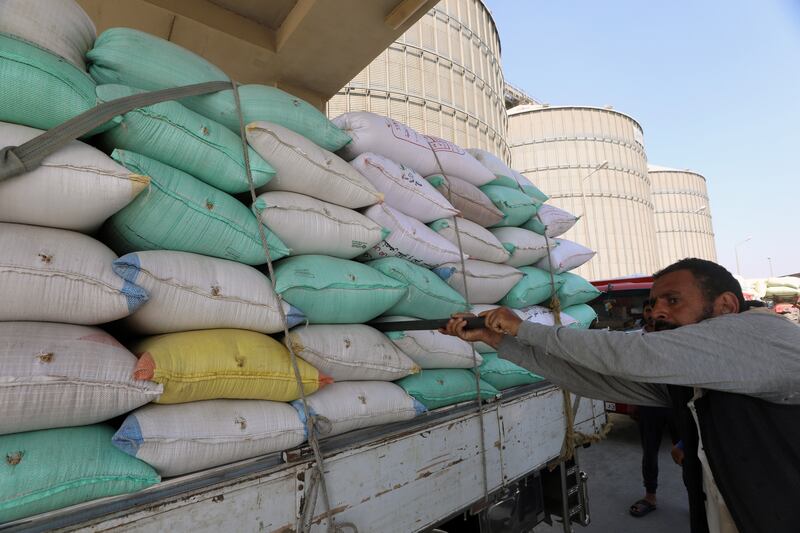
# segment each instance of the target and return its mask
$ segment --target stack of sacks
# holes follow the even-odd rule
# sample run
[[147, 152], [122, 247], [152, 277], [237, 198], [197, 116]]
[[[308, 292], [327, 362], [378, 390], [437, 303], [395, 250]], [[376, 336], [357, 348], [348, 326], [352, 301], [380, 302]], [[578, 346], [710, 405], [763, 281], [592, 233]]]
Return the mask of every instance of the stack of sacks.
[[[151, 303], [126, 323], [145, 338], [133, 347], [140, 357], [136, 375], [164, 385], [164, 393], [156, 403], [131, 414], [115, 436], [115, 443], [123, 450], [152, 464], [164, 475], [175, 475], [296, 446], [305, 440], [305, 423], [288, 403], [300, 397], [287, 348], [267, 335], [282, 332], [279, 304], [291, 328], [301, 322], [349, 324], [367, 321], [394, 305], [406, 292], [405, 285], [351, 259], [385, 239], [388, 231], [355, 210], [382, 202], [382, 194], [352, 167], [331, 152], [351, 140], [309, 104], [265, 85], [240, 87], [254, 189], [258, 195], [250, 210], [231, 195], [249, 191], [250, 184], [244, 171], [239, 123], [231, 91], [160, 104], [125, 114], [120, 125], [97, 138], [99, 143], [127, 166], [149, 174], [158, 190], [109, 220], [102, 234], [125, 255], [114, 266], [121, 275], [150, 286]], [[213, 65], [176, 45], [134, 30], [115, 28], [102, 33], [89, 55], [91, 75], [99, 82], [98, 96], [105, 101], [136, 92], [227, 78]], [[331, 381], [325, 372], [347, 379], [346, 365], [329, 352], [314, 357], [315, 366], [299, 359], [304, 394], [314, 399], [316, 390]], [[417, 368], [400, 353], [389, 365], [395, 372], [360, 379], [385, 380], [401, 378]], [[272, 261], [291, 256], [275, 264], [277, 296], [268, 278], [250, 266], [268, 262], [260, 237], [263, 230]], [[333, 394], [343, 387], [331, 386], [335, 407], [359, 401], [359, 395]], [[360, 349], [348, 355], [375, 357], [361, 331], [356, 333]], [[347, 407], [342, 415], [364, 422], [365, 418]], [[135, 59], [126, 54], [131, 45], [142, 51]], [[316, 405], [319, 416], [327, 417], [326, 407]], [[413, 399], [404, 394], [414, 416]], [[379, 383], [379, 388], [396, 387], [390, 383]], [[154, 129], [158, 136], [141, 134]], [[367, 363], [356, 358], [358, 368]]]
[[[145, 461], [165, 476], [177, 475], [296, 446], [305, 440], [303, 425], [286, 403], [299, 398], [300, 394], [288, 350], [272, 337], [255, 331], [236, 329], [208, 329], [165, 334], [143, 338], [131, 348], [139, 357], [134, 376], [161, 384], [165, 390], [155, 403], [130, 413], [114, 436], [114, 444], [123, 451]], [[306, 362], [298, 361], [303, 393], [310, 394], [331, 381]]]
[[[419, 371], [419, 366], [389, 341], [383, 334], [364, 324], [399, 304], [408, 291], [406, 282], [386, 275], [379, 270], [358, 262], [322, 255], [302, 255], [288, 258], [278, 262], [275, 269], [276, 289], [284, 299], [305, 312], [309, 325], [296, 326], [284, 341], [300, 357], [333, 377], [336, 383], [308, 398], [308, 412], [324, 422], [315, 426], [323, 437], [380, 424], [410, 419], [424, 410], [400, 388], [391, 382]], [[301, 420], [305, 421], [306, 410], [301, 402], [294, 402]]]
[[766, 285], [765, 296], [770, 297], [781, 297], [790, 298], [800, 296], [800, 278], [787, 276], [777, 278], [773, 277], [766, 280]]
[[[86, 55], [90, 74], [97, 84], [120, 84], [148, 91], [164, 89], [213, 81], [230, 81], [224, 72], [201, 57], [173, 43], [131, 28], [110, 28], [102, 33]], [[308, 103], [276, 88], [262, 85], [242, 85], [239, 89], [244, 122], [269, 121], [289, 128], [328, 150], [337, 150], [351, 140], [347, 135], [328, 121], [324, 115]], [[181, 103], [189, 109], [239, 134], [240, 125], [232, 90], [182, 99]]]
[[[518, 309], [544, 303], [550, 300], [555, 292], [559, 295], [562, 308], [568, 316], [574, 315], [571, 327], [588, 328], [597, 315], [586, 303], [597, 296], [597, 291], [585, 280], [567, 272], [590, 260], [594, 252], [574, 242], [557, 238], [573, 227], [579, 218], [557, 207], [544, 204], [549, 198], [523, 176], [506, 165], [495, 156], [482, 150], [471, 149], [468, 151], [496, 175], [496, 179], [482, 188], [494, 198], [519, 198], [521, 203], [522, 196], [528, 196], [535, 207], [535, 213], [520, 223], [516, 223], [522, 216], [519, 205], [512, 207], [512, 200], [508, 200], [504, 205], [499, 205], [506, 215], [504, 221], [495, 225], [490, 231], [511, 255], [503, 263], [520, 270], [524, 274], [499, 303], [503, 305]], [[472, 303], [495, 303], [476, 301]]]
[[[105, 220], [134, 200], [148, 185], [148, 176], [134, 174], [95, 148], [75, 140], [44, 159], [38, 167], [0, 183], [0, 398], [5, 412], [0, 422], [0, 453], [5, 459], [0, 476], [0, 523], [103, 497], [136, 491], [159, 482], [159, 475], [148, 465], [122, 453], [111, 444], [112, 428], [103, 423], [156, 399], [162, 392], [161, 385], [133, 377], [137, 357], [98, 326], [130, 315], [148, 299], [142, 287], [127, 282], [113, 273], [114, 252], [90, 236]], [[84, 54], [92, 45], [96, 33], [90, 20], [73, 0], [6, 0], [0, 8], [0, 147], [20, 145], [96, 105], [95, 84], [84, 70]]]

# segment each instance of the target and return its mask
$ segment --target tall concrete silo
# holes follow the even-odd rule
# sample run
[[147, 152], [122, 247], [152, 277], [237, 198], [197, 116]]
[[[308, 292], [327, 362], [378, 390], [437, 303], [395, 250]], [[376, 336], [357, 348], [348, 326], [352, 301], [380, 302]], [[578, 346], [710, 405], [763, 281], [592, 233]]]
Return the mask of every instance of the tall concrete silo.
[[409, 125], [418, 131], [452, 141], [461, 146], [487, 150], [509, 162], [510, 153], [506, 142], [507, 118], [504, 102], [504, 79], [500, 61], [500, 42], [496, 26], [489, 11], [480, 0], [443, 0], [394, 42], [328, 102], [328, 115], [334, 117], [349, 111], [370, 111], [394, 118]]
[[597, 251], [598, 256], [575, 272], [591, 280], [652, 273], [657, 265], [653, 208], [642, 129], [638, 122], [629, 116], [609, 108], [577, 106], [522, 105], [509, 110], [508, 142], [512, 152], [512, 165], [552, 198], [551, 203], [574, 213], [586, 215], [563, 237], [581, 243]]
[[652, 187], [652, 196], [655, 212], [655, 226], [658, 249], [658, 268], [662, 268], [682, 258], [695, 257], [716, 261], [716, 251], [710, 206], [705, 177], [691, 170], [682, 170], [653, 165], [648, 165], [648, 171]]

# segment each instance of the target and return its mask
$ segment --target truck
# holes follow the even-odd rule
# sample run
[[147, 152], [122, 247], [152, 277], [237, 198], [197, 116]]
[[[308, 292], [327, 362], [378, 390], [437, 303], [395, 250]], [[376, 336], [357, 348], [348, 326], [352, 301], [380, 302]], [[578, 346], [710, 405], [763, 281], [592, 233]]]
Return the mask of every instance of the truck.
[[[409, 421], [364, 429], [319, 440], [324, 464], [324, 481], [315, 476], [316, 456], [308, 445], [168, 479], [141, 492], [96, 500], [0, 525], [0, 531], [225, 531], [352, 531], [356, 532], [461, 531], [499, 532], [528, 531], [541, 522], [559, 522], [567, 533], [573, 525], [590, 523], [587, 476], [581, 469], [573, 435], [599, 434], [607, 419], [602, 402], [579, 398], [545, 381], [506, 390], [483, 405], [473, 401], [438, 409]], [[259, 83], [277, 86], [321, 108], [336, 91], [437, 2], [433, 0], [340, 0], [336, 2], [289, 1], [260, 6], [245, 0], [126, 0], [78, 0], [100, 30], [116, 26], [135, 27], [177, 43], [211, 60], [240, 83]]]
[[[563, 393], [560, 389], [546, 382], [509, 389], [478, 411], [474, 401], [436, 410], [410, 421], [359, 430], [320, 441], [331, 508], [328, 520], [321, 504], [308, 500], [314, 458], [307, 446], [173, 478], [136, 493], [93, 501], [1, 525], [2, 532], [75, 531], [171, 531], [175, 532], [248, 531], [288, 532], [299, 530], [298, 524], [305, 514], [311, 531], [334, 531], [327, 526], [335, 524], [338, 531], [377, 532], [442, 531], [510, 532], [529, 531], [538, 523], [559, 521], [565, 532], [572, 531], [572, 524], [589, 524], [587, 475], [581, 470], [577, 454], [570, 460], [559, 459], [566, 434]], [[575, 432], [597, 434], [606, 420], [602, 402], [573, 398]], [[486, 486], [481, 479], [484, 465], [486, 469]]]

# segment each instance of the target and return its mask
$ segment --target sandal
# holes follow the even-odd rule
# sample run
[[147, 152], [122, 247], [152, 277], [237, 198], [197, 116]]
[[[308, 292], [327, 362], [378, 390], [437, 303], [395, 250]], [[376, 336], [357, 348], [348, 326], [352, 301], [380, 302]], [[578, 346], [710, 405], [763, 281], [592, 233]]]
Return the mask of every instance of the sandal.
[[656, 509], [656, 505], [651, 503], [644, 499], [640, 499], [631, 506], [629, 510], [630, 514], [635, 517], [642, 517], [648, 514]]

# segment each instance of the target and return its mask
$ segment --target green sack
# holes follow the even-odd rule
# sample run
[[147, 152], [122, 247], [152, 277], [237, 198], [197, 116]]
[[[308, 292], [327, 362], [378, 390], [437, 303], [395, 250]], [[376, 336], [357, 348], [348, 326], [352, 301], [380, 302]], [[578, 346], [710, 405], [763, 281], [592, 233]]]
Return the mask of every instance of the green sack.
[[[519, 309], [542, 303], [551, 298], [553, 291], [553, 286], [551, 283], [550, 273], [542, 269], [534, 267], [517, 267], [524, 275], [522, 279], [513, 287], [499, 303], [499, 305], [510, 307], [515, 309]], [[553, 279], [556, 292], [561, 287], [563, 281], [557, 274]]]
[[525, 369], [507, 360], [500, 358], [497, 353], [487, 353], [482, 354], [483, 362], [479, 369], [481, 379], [499, 390], [503, 390], [522, 385], [536, 383], [544, 380], [544, 378]]
[[159, 482], [161, 478], [149, 465], [117, 449], [112, 443], [114, 429], [105, 425], [86, 426], [43, 430], [0, 436], [0, 502], [0, 523], [6, 522], [100, 498], [138, 491]]
[[[95, 84], [91, 77], [68, 61], [26, 41], [20, 40], [6, 34], [0, 34], [0, 78], [2, 85], [0, 92], [0, 121], [24, 125], [45, 130], [50, 129], [96, 106]], [[112, 122], [91, 133], [96, 133], [115, 124]]]
[[[243, 149], [240, 137], [221, 125], [188, 109], [176, 101], [167, 101], [125, 113], [120, 124], [95, 139], [109, 153], [115, 149], [130, 150], [146, 156], [189, 174], [212, 186], [229, 193], [240, 193], [250, 190], [244, 163]], [[275, 174], [275, 170], [251, 148], [247, 147], [254, 187], [259, 187], [267, 183]], [[121, 85], [110, 84], [97, 86], [98, 101], [105, 102], [143, 92], [138, 89]]]
[[535, 216], [534, 216], [522, 225], [520, 227], [544, 236], [546, 231], [546, 226]]
[[87, 52], [86, 57], [89, 64], [89, 74], [99, 84], [120, 84], [151, 91], [213, 81], [229, 81], [228, 76], [221, 70], [200, 56], [176, 44], [145, 32], [130, 28], [114, 27], [106, 30], [98, 36], [92, 49]]
[[568, 307], [589, 302], [593, 300], [602, 293], [599, 290], [586, 280], [580, 276], [569, 272], [555, 275], [555, 277], [563, 282], [557, 293], [562, 309]]
[[521, 187], [523, 192], [527, 195], [536, 203], [540, 204], [546, 202], [550, 197], [539, 189], [535, 185], [531, 184], [523, 184]]
[[[304, 100], [275, 87], [255, 84], [239, 86], [239, 95], [245, 125], [258, 121], [265, 121], [280, 125], [305, 137], [326, 150], [335, 152], [351, 141], [350, 136], [336, 126], [319, 110]], [[223, 91], [218, 93], [201, 97], [191, 103], [193, 110], [218, 122], [238, 133], [240, 128], [233, 95], [231, 91]]]
[[496, 186], [501, 186], [516, 189], [520, 189], [519, 185], [513, 177], [499, 174], [495, 174], [495, 179], [485, 185]]
[[[229, 81], [224, 72], [200, 56], [173, 43], [147, 33], [128, 28], [110, 28], [98, 36], [93, 49], [87, 53], [90, 75], [100, 84], [116, 83], [151, 91], [211, 81]], [[310, 104], [277, 88], [260, 85], [246, 85], [238, 87], [245, 125], [260, 120], [279, 124], [306, 137], [318, 145], [330, 151], [336, 151], [352, 139], [336, 126], [321, 112]], [[212, 94], [190, 97], [180, 100], [184, 106], [221, 124], [239, 135], [240, 126], [233, 93], [229, 90]]]
[[540, 204], [535, 202], [528, 196], [518, 189], [496, 185], [485, 185], [480, 188], [491, 200], [494, 205], [505, 214], [504, 220], [490, 227], [496, 227], [519, 226], [528, 221], [536, 212]]
[[[405, 377], [395, 382], [403, 388], [409, 394], [430, 410], [466, 401], [475, 400], [477, 391], [475, 376], [471, 371], [464, 369], [435, 369], [431, 370], [424, 370], [417, 374]], [[480, 380], [480, 399], [487, 399], [497, 396], [499, 392], [496, 388], [483, 380]]]
[[519, 183], [514, 177], [495, 173], [496, 179], [486, 184], [492, 186], [502, 186], [522, 191], [536, 203], [539, 204], [546, 202], [550, 197], [544, 193], [534, 185], [526, 178], [520, 174], [521, 178], [525, 180], [525, 183]]
[[[150, 176], [150, 188], [137, 196], [135, 200], [107, 221], [101, 231], [102, 240], [119, 255], [145, 250], [166, 250], [183, 251], [232, 260], [251, 265], [266, 264], [266, 255], [260, 239], [257, 218], [247, 207], [231, 196], [208, 185], [181, 171], [134, 152], [115, 150], [111, 157], [135, 173]], [[276, 235], [266, 232], [272, 260], [288, 255], [289, 251]]]
[[320, 255], [303, 255], [288, 258], [279, 262], [275, 267], [276, 290], [286, 301], [303, 312], [310, 324], [341, 324], [364, 323], [382, 314], [395, 305], [407, 292], [406, 284], [391, 278], [369, 266], [349, 260]]
[[592, 307], [586, 304], [577, 304], [562, 309], [562, 312], [575, 319], [577, 322], [569, 325], [568, 327], [576, 329], [588, 329], [597, 318], [597, 314]]
[[423, 319], [439, 319], [448, 318], [454, 313], [469, 311], [469, 306], [464, 298], [437, 275], [431, 271], [425, 268], [398, 257], [391, 257], [371, 261], [365, 264], [408, 286], [408, 290], [398, 303], [387, 311], [387, 315], [408, 316]]

